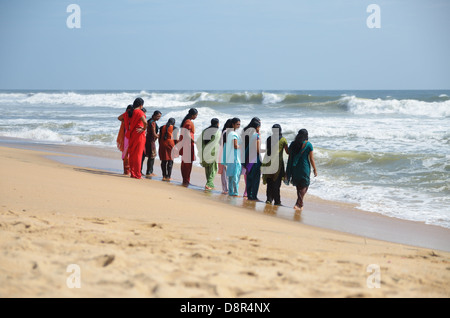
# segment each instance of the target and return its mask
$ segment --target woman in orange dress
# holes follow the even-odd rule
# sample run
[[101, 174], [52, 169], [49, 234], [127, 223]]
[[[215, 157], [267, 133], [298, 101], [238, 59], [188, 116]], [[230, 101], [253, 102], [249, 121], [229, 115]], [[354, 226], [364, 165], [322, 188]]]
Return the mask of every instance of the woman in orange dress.
[[[179, 153], [182, 159], [181, 166], [181, 172], [183, 181], [182, 185], [187, 187], [190, 183], [190, 176], [192, 169], [192, 164], [195, 160], [194, 139], [195, 127], [192, 121], [197, 118], [198, 112], [195, 108], [191, 108], [188, 113], [183, 120], [181, 124], [181, 132], [179, 142], [181, 146]], [[189, 138], [189, 140], [183, 140], [183, 138]], [[185, 151], [187, 147], [189, 151]]]
[[159, 156], [161, 163], [161, 168], [163, 176], [163, 181], [171, 181], [171, 176], [173, 164], [173, 160], [174, 158], [172, 154], [172, 150], [175, 146], [175, 142], [173, 138], [173, 134], [175, 122], [175, 118], [170, 118], [166, 124], [160, 128], [159, 141]]
[[144, 102], [142, 98], [136, 98], [133, 104], [133, 110], [128, 112], [129, 122], [129, 129], [127, 133], [129, 140], [128, 152], [129, 154], [129, 162], [131, 177], [133, 178], [142, 179], [141, 170], [142, 156], [145, 148], [146, 138], [147, 123], [145, 114], [142, 110]]

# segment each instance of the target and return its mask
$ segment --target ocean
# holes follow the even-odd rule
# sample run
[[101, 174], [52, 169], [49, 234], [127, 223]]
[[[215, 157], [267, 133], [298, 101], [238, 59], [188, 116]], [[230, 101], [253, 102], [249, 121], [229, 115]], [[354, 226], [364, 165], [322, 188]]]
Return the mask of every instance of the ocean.
[[161, 127], [171, 117], [175, 118], [178, 126], [190, 107], [198, 108], [199, 115], [195, 121], [197, 138], [203, 129], [209, 126], [211, 118], [217, 117], [222, 125], [228, 118], [239, 117], [243, 128], [255, 115], [262, 120], [261, 133], [263, 141], [270, 135], [272, 125], [278, 122], [282, 127], [283, 134], [290, 143], [300, 128], [307, 128], [313, 148], [319, 177], [313, 178], [308, 192], [324, 199], [352, 203], [362, 210], [381, 213], [388, 216], [450, 228], [450, 90], [363, 91], [125, 91], [45, 91], [0, 90], [0, 136], [22, 138], [44, 143], [90, 145], [116, 148], [115, 142], [120, 123], [117, 118], [136, 97], [144, 98], [148, 118], [156, 110], [162, 111], [162, 118], [158, 123]]

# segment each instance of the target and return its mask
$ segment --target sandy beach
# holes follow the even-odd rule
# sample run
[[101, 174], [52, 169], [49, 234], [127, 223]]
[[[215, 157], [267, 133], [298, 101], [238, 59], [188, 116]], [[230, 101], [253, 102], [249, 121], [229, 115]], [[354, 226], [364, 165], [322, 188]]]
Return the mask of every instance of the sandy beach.
[[[403, 244], [370, 238], [315, 226], [281, 217], [273, 217], [277, 212], [274, 207], [260, 211], [237, 199], [211, 194], [156, 179], [135, 180], [116, 172], [70, 165], [49, 158], [69, 156], [48, 151], [41, 146], [41, 151], [1, 146], [0, 151], [1, 182], [0, 219], [0, 296], [5, 298], [20, 297], [150, 297], [159, 298], [222, 297], [269, 298], [326, 297], [435, 297], [444, 298], [450, 296], [450, 253], [444, 249], [421, 247], [412, 244]], [[325, 213], [330, 209], [345, 210], [353, 207], [323, 202], [307, 197], [304, 215], [295, 216], [308, 218], [308, 207]], [[74, 272], [78, 274], [75, 280], [81, 284], [74, 286], [68, 280]], [[448, 230], [440, 229], [443, 240], [448, 239]], [[408, 230], [414, 230], [407, 222], [398, 222]], [[197, 183], [202, 185], [199, 171], [194, 177]], [[178, 176], [177, 166], [173, 175]], [[221, 182], [216, 176], [217, 186]]]

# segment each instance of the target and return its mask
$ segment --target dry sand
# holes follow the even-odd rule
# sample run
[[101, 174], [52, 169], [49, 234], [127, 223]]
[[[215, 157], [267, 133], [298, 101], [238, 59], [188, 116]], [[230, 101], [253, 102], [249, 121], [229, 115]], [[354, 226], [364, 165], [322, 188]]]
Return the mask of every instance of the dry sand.
[[[215, 200], [207, 197], [203, 192], [156, 180], [137, 180], [115, 173], [67, 165], [45, 158], [49, 153], [29, 150], [0, 147], [1, 192], [0, 207], [0, 297], [272, 297], [450, 297], [450, 253], [438, 250], [382, 241], [315, 227], [260, 213], [233, 204], [233, 199]], [[67, 280], [77, 273], [71, 270], [70, 264], [75, 264], [79, 270], [80, 288], [73, 288]], [[369, 288], [377, 286], [377, 276], [380, 280], [379, 288]]]

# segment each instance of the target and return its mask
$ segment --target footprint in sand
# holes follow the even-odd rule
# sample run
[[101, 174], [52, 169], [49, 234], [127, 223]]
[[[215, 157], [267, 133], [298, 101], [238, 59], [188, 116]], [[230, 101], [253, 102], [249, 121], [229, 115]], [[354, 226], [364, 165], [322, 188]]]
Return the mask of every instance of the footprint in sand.
[[162, 225], [161, 224], [153, 223], [150, 223], [142, 225], [147, 228], [150, 228], [163, 229]]
[[110, 255], [106, 254], [96, 257], [95, 259], [98, 265], [102, 267], [105, 267], [111, 264], [115, 259], [115, 255]]
[[109, 223], [110, 222], [108, 222], [101, 218], [83, 218], [83, 220], [91, 222], [96, 224], [100, 224], [105, 225]]

